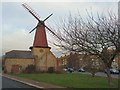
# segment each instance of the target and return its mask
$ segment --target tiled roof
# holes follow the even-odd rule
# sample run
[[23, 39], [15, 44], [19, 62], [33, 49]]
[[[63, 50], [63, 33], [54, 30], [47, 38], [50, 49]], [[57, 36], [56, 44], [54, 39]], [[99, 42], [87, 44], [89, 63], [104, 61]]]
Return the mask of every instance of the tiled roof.
[[13, 51], [6, 52], [5, 57], [6, 58], [20, 58], [29, 59], [33, 58], [31, 51], [27, 51], [17, 50], [11, 50]]

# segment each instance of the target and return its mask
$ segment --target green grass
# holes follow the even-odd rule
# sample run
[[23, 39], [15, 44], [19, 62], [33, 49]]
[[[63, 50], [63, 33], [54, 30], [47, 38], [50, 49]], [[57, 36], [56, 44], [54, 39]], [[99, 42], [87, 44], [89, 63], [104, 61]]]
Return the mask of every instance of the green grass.
[[91, 75], [77, 74], [73, 73], [71, 74], [67, 73], [61, 74], [50, 74], [46, 73], [38, 74], [22, 74], [24, 73], [16, 75], [15, 74], [13, 75], [20, 77], [26, 78], [38, 81], [42, 82], [40, 81], [52, 84], [66, 87], [71, 88], [118, 88], [118, 79], [113, 79], [113, 84], [114, 85], [110, 86], [109, 85], [106, 78], [104, 77], [99, 77], [95, 76], [97, 77], [92, 77]]

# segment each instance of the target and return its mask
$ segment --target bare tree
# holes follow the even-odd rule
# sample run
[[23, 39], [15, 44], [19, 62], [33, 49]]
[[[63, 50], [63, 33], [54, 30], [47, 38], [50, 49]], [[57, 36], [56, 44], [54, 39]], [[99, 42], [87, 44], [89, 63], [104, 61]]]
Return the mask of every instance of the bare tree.
[[[88, 55], [88, 56], [87, 60], [88, 58], [87, 62], [88, 61], [85, 67], [85, 70], [91, 73], [93, 78], [94, 76], [95, 78], [95, 75], [100, 69], [104, 68], [104, 65], [100, 62], [99, 57], [98, 57], [95, 55]], [[101, 67], [102, 67], [103, 68], [101, 68]]]
[[100, 58], [100, 59], [104, 64], [105, 67], [107, 71], [107, 75], [109, 84], [113, 83], [111, 82], [111, 78], [112, 79], [110, 74], [110, 70], [112, 62], [117, 53], [120, 52], [120, 31], [119, 29], [120, 25], [118, 24], [118, 20], [117, 16], [110, 12], [109, 11], [107, 16], [103, 15], [97, 14], [97, 18], [92, 16], [94, 15], [92, 13], [87, 12], [88, 16], [86, 20], [85, 20], [79, 15], [75, 17], [74, 17], [70, 15], [68, 19], [69, 20], [67, 20], [63, 22], [61, 27], [59, 31], [61, 31], [60, 34], [60, 39], [59, 44], [54, 44], [56, 45], [63, 48], [63, 49], [75, 52], [79, 52], [86, 53], [90, 55], [95, 55]]
[[79, 61], [78, 54], [76, 53], [70, 53], [69, 57], [67, 59], [67, 66], [70, 67], [75, 68], [73, 69], [78, 69], [79, 67]]

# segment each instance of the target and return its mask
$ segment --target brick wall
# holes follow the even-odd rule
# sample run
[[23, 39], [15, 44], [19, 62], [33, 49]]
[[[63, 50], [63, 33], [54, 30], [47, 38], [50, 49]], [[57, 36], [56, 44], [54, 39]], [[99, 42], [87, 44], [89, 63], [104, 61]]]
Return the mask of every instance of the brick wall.
[[5, 71], [6, 69], [7, 73], [11, 73], [12, 66], [14, 65], [18, 65], [22, 67], [21, 70], [24, 70], [28, 65], [33, 64], [34, 64], [34, 59], [20, 59], [10, 58], [6, 58], [5, 63]]

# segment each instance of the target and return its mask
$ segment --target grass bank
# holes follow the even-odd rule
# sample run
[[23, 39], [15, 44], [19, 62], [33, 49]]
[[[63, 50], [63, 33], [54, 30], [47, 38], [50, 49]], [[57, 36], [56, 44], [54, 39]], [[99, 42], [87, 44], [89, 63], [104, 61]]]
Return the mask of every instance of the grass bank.
[[97, 77], [92, 77], [91, 75], [79, 74], [72, 73], [72, 74], [67, 73], [61, 74], [50, 74], [46, 73], [38, 74], [26, 74], [22, 73], [22, 74], [15, 75], [15, 74], [13, 75], [20, 77], [34, 80], [42, 82], [44, 82], [52, 84], [66, 87], [71, 88], [118, 88], [118, 79], [113, 79], [113, 86], [109, 86], [109, 85], [105, 77], [101, 77], [95, 76]]

